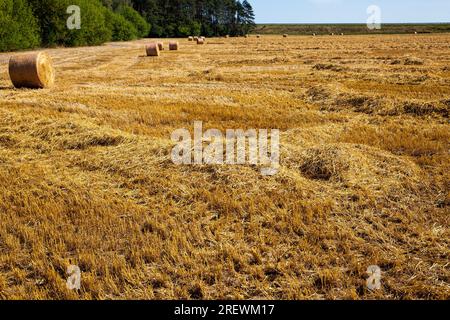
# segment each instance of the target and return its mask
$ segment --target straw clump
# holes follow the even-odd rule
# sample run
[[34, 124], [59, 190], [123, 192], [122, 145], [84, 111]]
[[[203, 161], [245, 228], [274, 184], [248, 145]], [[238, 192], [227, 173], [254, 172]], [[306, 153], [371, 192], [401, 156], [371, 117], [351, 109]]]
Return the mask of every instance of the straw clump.
[[10, 58], [9, 65], [9, 74], [13, 85], [17, 88], [26, 88], [39, 89], [51, 87], [54, 83], [54, 72], [52, 60], [45, 52], [39, 52], [37, 53], [29, 53], [17, 55]]
[[404, 193], [413, 193], [418, 190], [418, 187], [421, 183], [421, 175], [420, 168], [412, 162], [408, 160], [396, 157], [390, 153], [376, 148], [363, 145], [335, 144], [327, 144], [303, 150], [300, 155], [299, 164], [300, 171], [305, 178], [318, 181], [337, 183], [343, 183], [351, 187], [363, 188], [369, 191], [374, 195], [393, 197], [397, 194]]

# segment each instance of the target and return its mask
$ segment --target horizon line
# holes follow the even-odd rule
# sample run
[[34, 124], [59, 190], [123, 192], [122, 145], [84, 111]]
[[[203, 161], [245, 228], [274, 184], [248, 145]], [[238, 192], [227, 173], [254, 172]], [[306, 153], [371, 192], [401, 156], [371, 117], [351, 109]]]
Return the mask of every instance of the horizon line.
[[[311, 23], [303, 22], [256, 22], [257, 25], [331, 25], [329, 24], [336, 25], [366, 25], [366, 22], [309, 22]], [[438, 24], [450, 24], [450, 21], [446, 22], [383, 22], [380, 24], [412, 24], [417, 25]]]

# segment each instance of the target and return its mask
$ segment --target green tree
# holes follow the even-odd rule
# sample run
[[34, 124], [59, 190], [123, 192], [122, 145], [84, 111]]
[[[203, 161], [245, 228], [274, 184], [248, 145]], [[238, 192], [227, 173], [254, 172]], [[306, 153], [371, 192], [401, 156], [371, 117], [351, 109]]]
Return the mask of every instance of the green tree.
[[40, 32], [37, 20], [33, 15], [31, 8], [25, 0], [0, 0], [0, 51], [8, 51], [31, 48], [40, 45]]
[[[97, 0], [28, 0], [32, 6], [35, 16], [38, 18], [41, 30], [41, 36], [44, 44], [48, 46], [63, 45], [72, 46], [91, 45], [95, 45], [111, 40], [111, 31], [106, 24], [103, 5]], [[76, 5], [80, 7], [81, 15], [81, 29], [68, 30], [66, 22], [69, 17], [66, 9], [71, 5]]]
[[106, 18], [108, 28], [112, 31], [112, 41], [126, 41], [136, 39], [138, 32], [134, 25], [122, 16], [110, 10], [105, 8], [105, 20]]
[[135, 10], [131, 7], [127, 5], [123, 4], [120, 4], [116, 10], [117, 13], [121, 15], [127, 20], [133, 24], [137, 31], [138, 38], [139, 37], [146, 37], [149, 35], [150, 27], [149, 23]]

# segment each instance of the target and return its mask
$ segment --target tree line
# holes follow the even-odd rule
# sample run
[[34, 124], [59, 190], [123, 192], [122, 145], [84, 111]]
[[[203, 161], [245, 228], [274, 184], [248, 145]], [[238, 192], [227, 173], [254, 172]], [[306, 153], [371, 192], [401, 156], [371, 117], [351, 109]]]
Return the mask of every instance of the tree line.
[[[228, 34], [234, 36], [247, 34], [255, 28], [253, 8], [247, 0], [94, 0], [0, 0], [0, 51], [9, 51], [33, 48], [43, 46], [74, 46], [97, 45], [110, 41], [126, 41], [146, 37], [184, 37], [190, 35], [219, 36]], [[79, 29], [69, 29], [66, 24], [70, 14], [66, 9], [73, 5], [80, 7], [81, 24]]]

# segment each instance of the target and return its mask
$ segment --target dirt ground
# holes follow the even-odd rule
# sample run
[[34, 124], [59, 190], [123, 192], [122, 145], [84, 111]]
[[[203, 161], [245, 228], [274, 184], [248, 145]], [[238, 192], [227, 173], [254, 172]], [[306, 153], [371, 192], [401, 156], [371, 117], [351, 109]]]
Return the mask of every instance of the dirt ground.
[[[450, 191], [449, 131], [450, 89], [450, 34], [434, 35], [324, 36], [225, 38], [208, 39], [203, 47], [182, 38], [179, 51], [164, 50], [159, 58], [145, 57], [144, 44], [152, 40], [108, 44], [99, 47], [46, 50], [53, 59], [57, 76], [54, 88], [41, 90], [13, 89], [8, 74], [9, 53], [0, 54], [0, 298], [7, 299], [445, 299], [450, 299], [449, 219]], [[194, 121], [202, 121], [205, 129], [279, 129], [281, 133], [281, 165], [278, 175], [262, 176], [257, 165], [174, 165], [170, 157], [172, 149], [171, 132], [182, 127], [192, 130]], [[78, 265], [82, 271], [81, 290], [72, 292], [66, 288], [67, 266]], [[373, 292], [366, 288], [368, 266], [377, 264], [382, 270], [381, 289]]]

